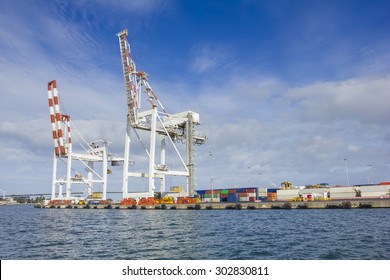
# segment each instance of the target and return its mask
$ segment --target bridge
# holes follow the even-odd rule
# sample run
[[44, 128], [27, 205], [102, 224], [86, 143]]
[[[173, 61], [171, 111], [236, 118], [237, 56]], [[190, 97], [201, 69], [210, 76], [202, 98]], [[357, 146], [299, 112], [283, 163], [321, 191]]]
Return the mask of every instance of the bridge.
[[[28, 194], [7, 194], [3, 196], [5, 197], [28, 197], [45, 196], [51, 196], [51, 193], [32, 193]], [[107, 193], [116, 194], [120, 193], [121, 195], [122, 193], [122, 191], [107, 191]], [[82, 192], [74, 192], [71, 194], [78, 195], [83, 195], [86, 193]], [[65, 192], [64, 195], [63, 193], [64, 197], [65, 197]]]

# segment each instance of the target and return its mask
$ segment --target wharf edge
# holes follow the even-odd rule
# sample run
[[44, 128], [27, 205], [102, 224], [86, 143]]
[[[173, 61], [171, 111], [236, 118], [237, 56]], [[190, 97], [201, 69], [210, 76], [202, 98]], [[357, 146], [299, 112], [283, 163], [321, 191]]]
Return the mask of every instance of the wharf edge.
[[261, 202], [227, 203], [220, 202], [214, 203], [184, 204], [160, 204], [145, 206], [134, 205], [134, 206], [121, 205], [118, 203], [90, 205], [82, 205], [74, 204], [53, 206], [55, 205], [42, 205], [38, 204], [34, 205], [35, 208], [56, 209], [110, 209], [133, 210], [258, 210], [281, 209], [351, 209], [374, 208], [390, 208], [390, 198], [376, 199], [362, 199], [340, 200], [314, 201], [273, 201]]

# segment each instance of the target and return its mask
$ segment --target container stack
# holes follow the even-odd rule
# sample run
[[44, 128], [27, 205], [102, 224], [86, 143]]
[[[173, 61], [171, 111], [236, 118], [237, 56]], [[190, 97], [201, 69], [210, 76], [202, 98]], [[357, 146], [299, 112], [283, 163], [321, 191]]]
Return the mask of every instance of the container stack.
[[323, 188], [305, 188], [301, 190], [300, 191], [300, 195], [301, 193], [302, 197], [307, 199], [308, 200], [313, 199], [311, 200], [322, 199], [327, 199], [327, 195], [329, 191], [329, 188], [325, 188], [325, 187]]
[[389, 195], [390, 187], [390, 185], [386, 185], [383, 184], [379, 185], [372, 185], [362, 186], [356, 187], [360, 190], [362, 199], [363, 198], [372, 198], [385, 197]]
[[228, 202], [228, 190], [220, 190], [220, 201], [223, 202]]
[[[234, 189], [224, 189], [204, 190], [198, 190], [197, 193], [198, 197], [201, 198], [202, 202], [212, 202], [212, 193], [214, 193], [214, 197], [213, 202], [237, 203], [238, 202], [256, 202], [258, 197], [258, 188], [236, 188]], [[266, 194], [263, 190], [262, 194], [265, 198]]]
[[234, 203], [238, 202], [237, 193], [235, 189], [232, 189], [228, 190], [228, 202], [232, 202]]
[[220, 202], [221, 199], [220, 194], [220, 190], [207, 190], [203, 196], [202, 198], [202, 202]]
[[267, 201], [276, 201], [277, 199], [277, 190], [279, 189], [274, 188], [276, 189], [268, 189], [267, 192]]
[[256, 189], [242, 189], [244, 190], [240, 190], [239, 194], [238, 192], [239, 202], [255, 202], [256, 200], [257, 195]]
[[277, 190], [277, 195], [276, 200], [278, 201], [282, 201], [293, 200], [298, 197], [299, 197], [299, 190], [297, 189], [290, 189], [288, 190]]
[[258, 188], [258, 200], [262, 201], [266, 201], [267, 199], [267, 188]]
[[333, 199], [351, 199], [356, 198], [356, 192], [353, 187], [331, 187], [333, 188], [329, 188], [330, 194], [330, 198]]

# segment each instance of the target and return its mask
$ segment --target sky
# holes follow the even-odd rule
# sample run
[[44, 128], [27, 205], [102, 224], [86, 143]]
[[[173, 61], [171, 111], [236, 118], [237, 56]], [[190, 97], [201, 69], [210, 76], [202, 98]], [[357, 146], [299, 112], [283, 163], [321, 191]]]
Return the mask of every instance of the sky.
[[[311, 1], [305, 0], [289, 1], [245, 0], [229, 1], [131, 0], [125, 1], [81, 0], [77, 1], [1, 0], [0, 5], [0, 187], [7, 194], [50, 193], [53, 151], [47, 95], [47, 82], [57, 79], [63, 113], [69, 114], [84, 138], [89, 140], [105, 139], [110, 142], [110, 152], [122, 157], [127, 110], [117, 33], [127, 27], [136, 67], [149, 73], [149, 82], [168, 111], [174, 113], [189, 110], [199, 113], [201, 124], [196, 128], [208, 136], [207, 144], [196, 147], [196, 189], [209, 189], [212, 177], [215, 188], [245, 187], [252, 186], [269, 188], [279, 186], [281, 181], [289, 181], [297, 186], [322, 183], [338, 185], [375, 183], [390, 180], [390, 112], [388, 104], [390, 96], [390, 2], [377, 0], [361, 1]], [[114, 168], [108, 184], [109, 191], [121, 191], [121, 169]], [[130, 159], [143, 163], [142, 150], [135, 148]]]

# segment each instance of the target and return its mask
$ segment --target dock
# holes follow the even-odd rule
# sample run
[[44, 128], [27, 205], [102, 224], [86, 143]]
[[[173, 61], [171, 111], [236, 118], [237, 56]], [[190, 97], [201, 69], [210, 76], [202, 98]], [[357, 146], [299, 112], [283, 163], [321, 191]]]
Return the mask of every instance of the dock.
[[159, 204], [146, 206], [132, 205], [121, 205], [118, 203], [89, 205], [77, 205], [73, 204], [56, 206], [52, 205], [34, 205], [35, 208], [43, 208], [47, 209], [51, 208], [60, 209], [108, 209], [131, 210], [259, 210], [282, 209], [350, 209], [373, 208], [390, 208], [390, 198], [376, 199], [361, 199], [339, 200], [309, 201], [277, 201], [255, 202], [233, 203], [223, 203], [219, 202], [213, 203], [185, 204]]

